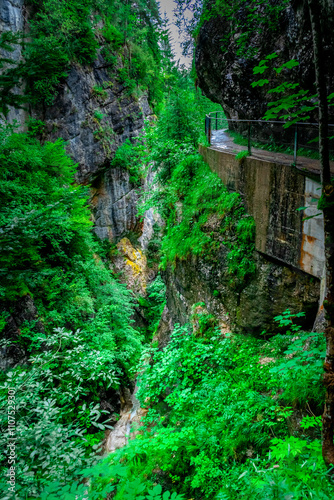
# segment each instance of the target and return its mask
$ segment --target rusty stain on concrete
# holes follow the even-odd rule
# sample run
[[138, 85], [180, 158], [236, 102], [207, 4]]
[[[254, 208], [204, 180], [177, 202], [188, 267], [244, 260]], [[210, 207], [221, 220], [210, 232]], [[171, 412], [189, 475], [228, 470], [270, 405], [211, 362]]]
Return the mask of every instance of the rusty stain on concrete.
[[[289, 165], [284, 165], [252, 157], [246, 157], [242, 163], [238, 161], [233, 153], [224, 151], [213, 147], [209, 148], [200, 145], [199, 151], [212, 170], [217, 174], [230, 191], [236, 191], [242, 196], [247, 212], [254, 217], [256, 225], [256, 235], [255, 248], [262, 253], [280, 260], [318, 278], [322, 278], [324, 274], [324, 232], [323, 215], [317, 208], [317, 203], [321, 192], [319, 183], [307, 177], [307, 173], [303, 173]], [[297, 210], [303, 206], [308, 207], [303, 211]]]

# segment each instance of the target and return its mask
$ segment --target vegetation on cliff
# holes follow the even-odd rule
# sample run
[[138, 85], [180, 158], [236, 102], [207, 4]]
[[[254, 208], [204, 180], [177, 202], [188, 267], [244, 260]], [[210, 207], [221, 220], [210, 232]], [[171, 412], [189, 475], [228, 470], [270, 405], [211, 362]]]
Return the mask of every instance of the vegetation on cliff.
[[[166, 39], [166, 32], [160, 18], [156, 1], [122, 2], [118, 0], [68, 0], [30, 0], [29, 37], [22, 33], [11, 34], [5, 31], [0, 38], [0, 49], [6, 49], [8, 56], [2, 61], [3, 71], [0, 77], [0, 112], [6, 115], [9, 105], [20, 105], [33, 107], [52, 104], [60, 84], [64, 82], [72, 63], [90, 67], [100, 53], [111, 77], [115, 77], [128, 88], [129, 95], [138, 92], [140, 88], [148, 90], [151, 105], [156, 106], [162, 98], [164, 58], [164, 52], [161, 48], [162, 41]], [[22, 46], [22, 58], [19, 62], [12, 59], [10, 53], [17, 44]], [[23, 87], [25, 95], [18, 95], [15, 87]]]
[[[44, 122], [30, 119], [28, 132], [20, 133], [8, 124], [0, 128], [1, 187], [0, 228], [0, 331], [3, 335], [0, 345], [8, 362], [0, 374], [1, 389], [0, 408], [8, 408], [9, 395], [15, 394], [15, 493], [9, 487], [12, 427], [8, 425], [12, 414], [3, 411], [0, 418], [2, 452], [0, 462], [4, 472], [0, 485], [7, 498], [73, 499], [158, 500], [312, 499], [331, 500], [334, 489], [321, 454], [320, 417], [325, 393], [321, 378], [326, 345], [322, 334], [305, 332], [296, 324], [303, 313], [293, 315], [288, 309], [277, 318], [277, 331], [263, 332], [260, 338], [221, 332], [214, 314], [207, 312], [204, 303], [194, 304], [191, 324], [175, 325], [169, 344], [161, 350], [150, 341], [158, 326], [164, 304], [164, 285], [159, 277], [147, 287], [147, 297], [136, 300], [110, 269], [110, 254], [116, 250], [93, 235], [89, 207], [89, 189], [74, 182], [75, 165], [66, 153], [64, 141], [49, 142], [41, 132]], [[4, 60], [0, 111], [5, 115], [10, 104], [44, 108], [52, 103], [72, 64], [92, 67], [100, 53], [112, 76], [117, 77], [134, 99], [145, 89], [159, 117], [146, 125], [146, 139], [122, 144], [107, 168], [120, 167], [129, 171], [132, 184], [138, 189], [146, 171], [154, 171], [154, 181], [144, 194], [140, 213], [157, 208], [163, 221], [147, 249], [152, 265], [163, 270], [195, 256], [214, 262], [219, 248], [226, 247], [232, 294], [255, 274], [254, 249], [255, 227], [238, 194], [229, 192], [196, 151], [203, 140], [203, 115], [216, 107], [196, 90], [188, 72], [177, 69], [170, 60], [168, 37], [159, 16], [156, 1], [121, 2], [117, 0], [89, 0], [83, 1], [31, 0], [30, 37], [2, 35], [0, 47], [10, 51], [13, 43], [23, 44], [21, 61]], [[99, 455], [105, 429], [112, 427], [118, 419], [120, 386], [132, 387], [136, 372], [140, 374], [138, 399], [147, 413], [135, 438], [103, 461]], [[241, 2], [218, 1], [215, 7], [224, 9], [235, 35], [235, 8], [245, 7], [244, 23], [254, 22], [256, 11]], [[276, 1], [263, 6], [270, 15], [260, 26], [274, 29], [279, 7]], [[147, 329], [133, 328], [134, 309], [136, 305], [146, 309]], [[30, 306], [29, 319], [18, 321], [22, 303]], [[105, 90], [102, 83], [91, 90], [103, 100]], [[247, 37], [240, 37], [239, 48], [247, 51]], [[16, 94], [16, 86], [24, 86], [24, 95]]]
[[153, 208], [159, 211], [166, 223], [161, 246], [161, 268], [170, 265], [175, 266], [177, 259], [185, 260], [192, 255], [201, 255], [208, 259], [213, 259], [218, 247], [224, 243], [230, 250], [228, 256], [229, 270], [236, 282], [241, 282], [256, 270], [253, 258], [255, 231], [254, 220], [246, 214], [240, 196], [236, 193], [229, 193], [217, 175], [212, 172], [197, 151], [199, 140], [204, 140], [202, 122], [207, 109], [214, 107], [207, 99], [195, 92], [191, 80], [186, 76], [169, 95], [165, 106], [160, 115], [158, 125], [147, 132], [147, 145], [150, 152], [145, 161], [153, 163], [153, 168], [156, 172], [155, 178], [156, 186], [145, 194], [146, 198], [142, 210]]
[[[10, 332], [10, 326], [16, 319], [16, 304], [26, 297], [31, 297], [37, 313], [21, 324], [16, 338], [5, 335], [0, 344], [5, 357], [15, 357], [17, 350], [22, 363], [1, 372], [1, 408], [7, 408], [7, 389], [15, 391], [16, 439], [16, 494], [21, 498], [38, 497], [45, 484], [55, 481], [62, 485], [75, 476], [77, 469], [93, 462], [92, 447], [100, 441], [104, 421], [109, 419], [102, 414], [101, 400], [111, 398], [114, 391], [122, 384], [129, 384], [133, 368], [141, 353], [141, 335], [131, 326], [134, 302], [128, 290], [115, 279], [109, 268], [105, 249], [92, 235], [87, 188], [73, 184], [74, 164], [65, 152], [62, 140], [42, 145], [34, 138], [7, 128], [0, 131], [1, 195], [3, 202], [0, 212], [1, 228], [1, 332]], [[3, 463], [7, 460], [10, 430], [7, 426], [8, 414], [1, 412]], [[1, 476], [1, 490], [6, 491], [7, 477]]]

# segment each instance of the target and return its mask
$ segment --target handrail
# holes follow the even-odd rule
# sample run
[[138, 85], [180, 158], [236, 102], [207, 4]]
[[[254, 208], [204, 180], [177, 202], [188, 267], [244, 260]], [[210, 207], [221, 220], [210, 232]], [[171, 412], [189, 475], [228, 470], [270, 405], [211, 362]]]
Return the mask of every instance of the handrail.
[[[218, 121], [222, 122], [233, 123], [243, 123], [247, 124], [248, 146], [248, 154], [251, 155], [251, 145], [252, 147], [251, 134], [252, 124], [276, 124], [283, 125], [289, 123], [294, 126], [294, 141], [293, 139], [294, 147], [294, 164], [296, 164], [297, 159], [298, 141], [298, 137], [301, 138], [298, 135], [299, 128], [303, 126], [313, 127], [317, 127], [320, 125], [318, 123], [308, 122], [294, 122], [292, 123], [288, 121], [278, 120], [266, 120], [260, 119], [256, 120], [252, 119], [236, 119], [226, 118], [224, 111], [214, 111], [205, 115], [205, 133], [208, 141], [211, 146], [212, 128], [215, 124], [215, 129], [218, 130]], [[334, 127], [334, 124], [328, 124], [329, 127]], [[288, 127], [285, 127], [285, 130], [288, 130]], [[224, 130], [223, 127], [219, 130]]]
[[[219, 111], [215, 112], [211, 112], [205, 116], [211, 119], [209, 120], [216, 119], [216, 116], [209, 116], [214, 113], [215, 115], [219, 113], [224, 115], [223, 117], [224, 121], [231, 122], [250, 123], [248, 122], [255, 123], [265, 123], [263, 124], [270, 123], [281, 124], [290, 123], [289, 121], [277, 120], [278, 121], [269, 120], [257, 119], [259, 120], [247, 119], [232, 119], [226, 118], [226, 117], [223, 111]], [[313, 122], [294, 122], [293, 125], [306, 125], [319, 126], [319, 123]], [[334, 124], [328, 124], [329, 127], [334, 127]]]

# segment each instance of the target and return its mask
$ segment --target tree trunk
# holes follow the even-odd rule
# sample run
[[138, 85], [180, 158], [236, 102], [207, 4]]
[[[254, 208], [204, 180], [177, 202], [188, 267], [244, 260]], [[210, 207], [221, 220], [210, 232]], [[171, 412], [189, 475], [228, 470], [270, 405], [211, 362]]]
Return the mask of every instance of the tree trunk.
[[333, 193], [334, 189], [331, 181], [329, 157], [328, 122], [328, 111], [326, 77], [321, 20], [320, 14], [325, 19], [324, 6], [317, 0], [308, 0], [308, 4], [312, 30], [314, 61], [319, 109], [319, 147], [321, 167], [322, 196], [318, 207], [323, 210], [324, 216], [325, 240], [326, 274], [326, 297], [324, 303], [326, 314], [327, 326], [325, 330], [326, 342], [326, 353], [324, 383], [326, 390], [325, 405], [323, 417], [323, 443], [322, 447], [323, 457], [328, 466], [334, 466], [334, 446], [333, 442], [334, 432], [334, 282], [333, 278], [334, 268], [334, 197]]

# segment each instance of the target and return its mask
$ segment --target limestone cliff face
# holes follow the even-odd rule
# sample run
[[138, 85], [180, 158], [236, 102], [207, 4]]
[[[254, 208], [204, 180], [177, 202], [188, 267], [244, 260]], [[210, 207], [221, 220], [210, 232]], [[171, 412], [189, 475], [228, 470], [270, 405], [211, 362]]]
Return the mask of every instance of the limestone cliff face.
[[[92, 204], [96, 234], [102, 239], [107, 239], [116, 243], [123, 237], [132, 233], [141, 234], [141, 224], [137, 215], [138, 187], [129, 181], [129, 171], [110, 167], [110, 163], [118, 147], [127, 139], [134, 140], [140, 133], [144, 125], [144, 119], [152, 114], [145, 95], [139, 99], [128, 95], [127, 88], [108, 75], [103, 58], [100, 56], [91, 67], [72, 67], [52, 106], [47, 108], [42, 115], [47, 130], [46, 135], [49, 140], [54, 140], [60, 137], [67, 141], [67, 150], [77, 165], [77, 180], [81, 183], [90, 183], [92, 187]], [[42, 113], [35, 112], [38, 117]]]
[[[102, 239], [106, 238], [116, 243], [123, 237], [135, 233], [139, 238], [142, 233], [142, 227], [137, 216], [138, 188], [130, 182], [128, 170], [110, 169], [110, 163], [118, 147], [127, 139], [134, 140], [142, 130], [145, 118], [149, 117], [152, 113], [145, 95], [139, 98], [129, 94], [128, 89], [108, 73], [108, 65], [100, 54], [91, 66], [83, 67], [76, 65], [72, 66], [67, 77], [57, 90], [57, 95], [52, 106], [35, 109], [19, 110], [11, 109], [8, 117], [9, 121], [17, 120], [23, 130], [28, 113], [35, 118], [43, 120], [46, 126], [44, 139], [52, 141], [62, 137], [67, 143], [67, 151], [77, 165], [76, 177], [78, 182], [92, 185], [93, 211], [96, 233]], [[0, 7], [0, 31], [21, 31], [25, 29], [27, 12], [25, 0], [2, 0]], [[19, 45], [9, 56], [18, 62], [21, 57], [21, 49]]]
[[43, 112], [36, 112], [46, 123], [48, 139], [53, 140], [61, 137], [68, 142], [67, 150], [77, 164], [77, 180], [81, 183], [89, 182], [95, 177], [100, 175], [102, 169], [107, 170], [111, 160], [116, 150], [125, 140], [137, 137], [144, 124], [144, 118], [152, 114], [145, 96], [139, 99], [128, 94], [128, 89], [114, 78], [109, 77], [104, 59], [101, 54], [91, 67], [85, 67], [73, 66], [63, 85], [60, 89], [53, 105], [49, 107]]
[[[252, 88], [251, 83], [259, 78], [253, 76], [253, 69], [266, 55], [276, 52], [278, 57], [275, 61], [275, 67], [292, 59], [296, 59], [300, 63], [298, 67], [288, 71], [283, 71], [275, 81], [277, 85], [286, 80], [300, 83], [302, 88], [310, 90], [313, 95], [315, 76], [313, 66], [311, 26], [306, 2], [302, 0], [291, 0], [280, 15], [276, 31], [265, 27], [261, 32], [254, 24], [257, 21], [244, 19], [245, 13], [242, 9], [236, 14], [243, 28], [239, 28], [225, 40], [222, 39], [231, 31], [230, 22], [226, 17], [216, 17], [204, 22], [200, 30], [197, 41], [195, 59], [199, 86], [210, 99], [221, 104], [228, 118], [239, 119], [258, 119], [263, 116], [267, 108], [267, 103], [273, 100], [273, 95], [266, 93], [265, 87]], [[330, 36], [325, 42], [328, 76], [328, 87], [333, 89], [334, 77], [334, 69], [330, 61], [334, 49], [332, 40]], [[247, 40], [247, 48], [257, 52], [252, 55], [238, 55], [238, 41], [248, 29], [253, 31]], [[326, 31], [330, 34], [334, 29], [333, 6], [328, 1], [328, 14]], [[264, 15], [263, 9], [259, 9], [257, 13], [259, 26]], [[269, 0], [269, 4], [277, 4], [276, 0]]]

